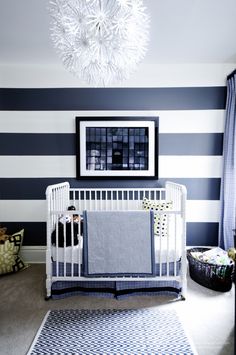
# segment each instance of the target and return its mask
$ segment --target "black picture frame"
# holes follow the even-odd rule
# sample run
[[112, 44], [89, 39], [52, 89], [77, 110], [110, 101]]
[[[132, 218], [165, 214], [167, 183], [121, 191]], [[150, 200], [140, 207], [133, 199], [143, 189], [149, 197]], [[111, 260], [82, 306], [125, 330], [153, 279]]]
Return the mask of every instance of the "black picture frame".
[[158, 152], [159, 118], [156, 116], [130, 116], [82, 117], [78, 116], [76, 119], [76, 179], [158, 179]]

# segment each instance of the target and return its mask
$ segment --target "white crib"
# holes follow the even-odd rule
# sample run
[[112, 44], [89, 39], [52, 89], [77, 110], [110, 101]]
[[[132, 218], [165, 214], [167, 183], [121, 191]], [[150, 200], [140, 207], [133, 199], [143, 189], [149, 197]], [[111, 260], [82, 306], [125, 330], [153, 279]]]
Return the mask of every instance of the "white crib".
[[[77, 230], [72, 225], [72, 218], [69, 238], [71, 241], [68, 247], [66, 243], [66, 238], [68, 238], [68, 232], [64, 226], [63, 231], [63, 245], [60, 245], [59, 238], [59, 220], [63, 216], [71, 216], [75, 214], [82, 215], [84, 210], [91, 211], [126, 211], [141, 210], [144, 197], [155, 203], [172, 201], [172, 209], [167, 211], [155, 211], [155, 214], [159, 215], [161, 225], [163, 218], [160, 217], [165, 215], [167, 222], [166, 228], [168, 233], [165, 237], [159, 236], [155, 236], [155, 263], [158, 264], [158, 271], [155, 276], [148, 277], [148, 281], [178, 281], [181, 286], [181, 298], [185, 300], [187, 287], [186, 282], [186, 274], [187, 270], [186, 259], [186, 196], [187, 194], [185, 186], [167, 181], [165, 188], [71, 188], [68, 182], [56, 184], [48, 186], [46, 191], [47, 209], [47, 239], [46, 262], [46, 299], [51, 298], [51, 288], [53, 283], [57, 281], [87, 281], [91, 282], [96, 281], [146, 281], [147, 277], [137, 277], [131, 276], [119, 277], [115, 276], [109, 277], [87, 277], [83, 276], [82, 268], [83, 256], [83, 237], [81, 231], [81, 223], [77, 223]], [[52, 246], [52, 233], [54, 232], [56, 243]], [[67, 211], [70, 205], [76, 206], [74, 211]], [[71, 265], [69, 273], [66, 267], [69, 263]], [[180, 270], [177, 268], [180, 261]]]

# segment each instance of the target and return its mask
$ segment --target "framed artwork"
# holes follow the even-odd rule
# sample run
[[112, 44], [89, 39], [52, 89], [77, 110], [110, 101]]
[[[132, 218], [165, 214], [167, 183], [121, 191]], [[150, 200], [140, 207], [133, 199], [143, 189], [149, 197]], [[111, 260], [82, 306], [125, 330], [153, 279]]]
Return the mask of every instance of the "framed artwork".
[[139, 178], [143, 179], [147, 178], [151, 179], [158, 178], [158, 117], [124, 117], [76, 117], [76, 144], [77, 150], [76, 154], [77, 162], [77, 179], [87, 179], [91, 178], [98, 179], [110, 179], [115, 178], [134, 179]]

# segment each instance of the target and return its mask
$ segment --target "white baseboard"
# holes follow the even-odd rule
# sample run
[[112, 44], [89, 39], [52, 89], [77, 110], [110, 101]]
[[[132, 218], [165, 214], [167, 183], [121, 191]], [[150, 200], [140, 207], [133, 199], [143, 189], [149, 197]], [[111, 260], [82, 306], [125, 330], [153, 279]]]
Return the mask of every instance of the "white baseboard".
[[46, 246], [22, 246], [21, 249], [21, 255], [24, 261], [28, 263], [45, 263], [46, 261]]

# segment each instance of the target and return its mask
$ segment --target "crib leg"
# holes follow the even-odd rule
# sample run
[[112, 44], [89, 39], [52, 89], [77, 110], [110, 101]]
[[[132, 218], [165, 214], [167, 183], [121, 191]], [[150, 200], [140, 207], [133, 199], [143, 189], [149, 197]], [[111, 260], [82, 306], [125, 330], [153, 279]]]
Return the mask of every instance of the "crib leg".
[[187, 278], [185, 277], [183, 277], [182, 282], [181, 298], [181, 300], [185, 300], [186, 299], [187, 291]]
[[45, 300], [49, 300], [51, 297], [51, 288], [52, 282], [50, 277], [47, 277], [46, 282], [46, 295]]

